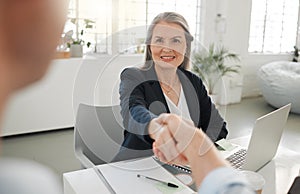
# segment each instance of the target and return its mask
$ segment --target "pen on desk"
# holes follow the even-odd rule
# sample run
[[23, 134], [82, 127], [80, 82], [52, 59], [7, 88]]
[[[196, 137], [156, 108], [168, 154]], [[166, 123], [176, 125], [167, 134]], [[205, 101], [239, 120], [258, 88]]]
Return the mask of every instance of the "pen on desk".
[[167, 182], [153, 178], [146, 176], [138, 174], [137, 173], [137, 177], [142, 178], [144, 178], [155, 181], [162, 183], [170, 187], [176, 188], [180, 187], [179, 186], [173, 183]]

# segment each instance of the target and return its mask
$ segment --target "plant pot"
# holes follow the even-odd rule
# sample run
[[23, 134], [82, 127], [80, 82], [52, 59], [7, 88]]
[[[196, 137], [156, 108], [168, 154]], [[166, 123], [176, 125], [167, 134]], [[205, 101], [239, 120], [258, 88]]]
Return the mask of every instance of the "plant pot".
[[73, 44], [70, 46], [70, 56], [73, 57], [82, 57], [83, 55], [83, 46], [78, 44], [79, 45]]
[[220, 96], [218, 100], [218, 103], [221, 105], [226, 105], [231, 104], [238, 103], [241, 101], [243, 85], [243, 75], [241, 74], [236, 74], [229, 77], [230, 76], [223, 76], [222, 81], [222, 82], [219, 87], [219, 90]]

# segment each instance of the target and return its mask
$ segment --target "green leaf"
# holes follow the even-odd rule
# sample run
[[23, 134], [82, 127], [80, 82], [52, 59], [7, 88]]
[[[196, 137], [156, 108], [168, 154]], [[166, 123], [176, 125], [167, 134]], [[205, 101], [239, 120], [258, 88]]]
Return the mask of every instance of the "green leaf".
[[227, 49], [222, 46], [215, 46], [214, 44], [210, 44], [208, 50], [206, 51], [202, 49], [202, 50], [193, 53], [192, 62], [193, 66], [192, 70], [199, 76], [208, 88], [209, 92], [212, 92], [215, 84], [222, 76], [228, 75], [232, 73], [239, 73], [240, 67], [242, 66], [238, 65], [231, 65], [229, 66], [225, 65], [225, 62], [239, 62], [240, 60], [239, 56], [236, 54], [231, 52]]
[[89, 48], [91, 44], [91, 42], [87, 42], [87, 47]]

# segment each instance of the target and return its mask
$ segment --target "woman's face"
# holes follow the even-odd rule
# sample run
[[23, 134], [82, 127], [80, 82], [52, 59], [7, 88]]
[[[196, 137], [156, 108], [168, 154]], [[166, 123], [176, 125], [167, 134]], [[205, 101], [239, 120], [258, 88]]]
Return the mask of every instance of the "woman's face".
[[186, 48], [186, 41], [184, 29], [179, 25], [174, 23], [160, 22], [154, 27], [153, 31], [150, 48], [152, 55], [152, 57], [156, 65], [158, 65], [163, 68], [176, 68], [181, 65], [184, 59]]

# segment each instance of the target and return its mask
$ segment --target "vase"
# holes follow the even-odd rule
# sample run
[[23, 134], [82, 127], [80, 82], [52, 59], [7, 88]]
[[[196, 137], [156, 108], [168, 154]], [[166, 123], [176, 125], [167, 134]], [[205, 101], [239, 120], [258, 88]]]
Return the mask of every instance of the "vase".
[[78, 45], [76, 44], [74, 44], [70, 46], [70, 56], [73, 57], [82, 57], [83, 55], [83, 46], [78, 44]]

